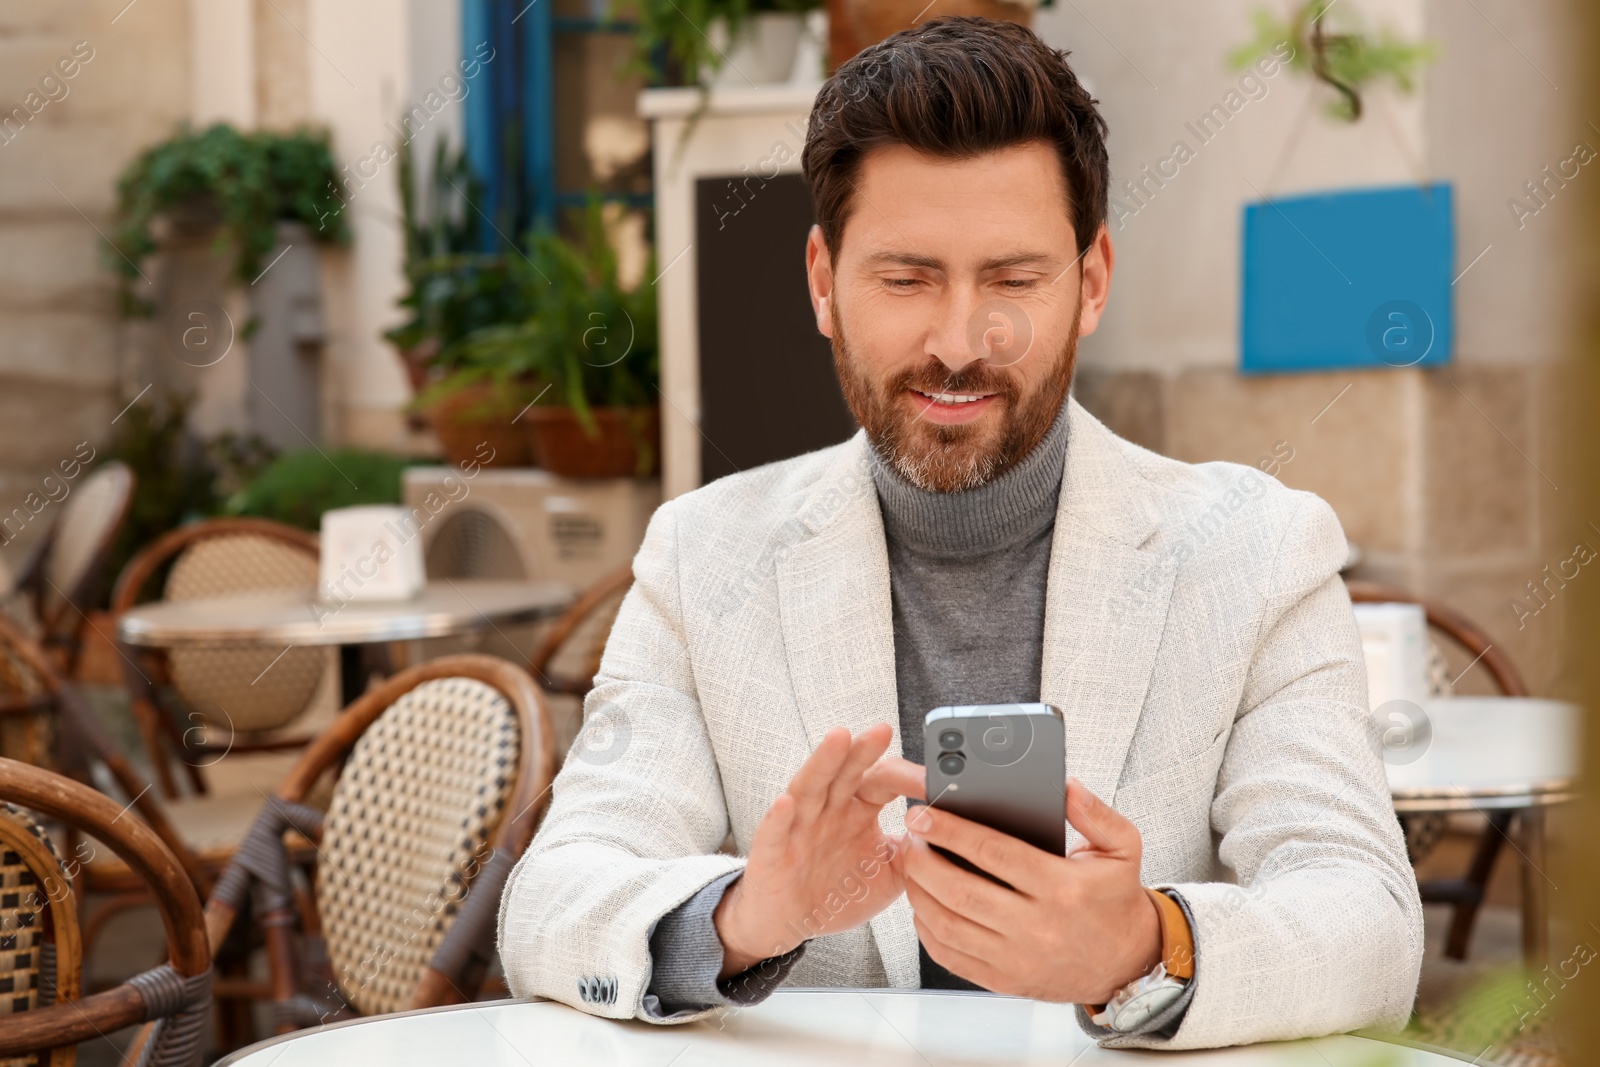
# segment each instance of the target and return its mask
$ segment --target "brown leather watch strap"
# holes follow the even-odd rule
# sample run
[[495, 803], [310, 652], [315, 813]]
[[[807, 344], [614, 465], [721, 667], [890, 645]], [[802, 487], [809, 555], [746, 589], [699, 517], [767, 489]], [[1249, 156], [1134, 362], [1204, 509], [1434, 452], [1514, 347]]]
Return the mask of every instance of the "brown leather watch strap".
[[1181, 906], [1166, 893], [1146, 887], [1146, 891], [1156, 905], [1160, 920], [1163, 961], [1167, 974], [1177, 978], [1190, 979], [1194, 976], [1194, 940], [1189, 924]]

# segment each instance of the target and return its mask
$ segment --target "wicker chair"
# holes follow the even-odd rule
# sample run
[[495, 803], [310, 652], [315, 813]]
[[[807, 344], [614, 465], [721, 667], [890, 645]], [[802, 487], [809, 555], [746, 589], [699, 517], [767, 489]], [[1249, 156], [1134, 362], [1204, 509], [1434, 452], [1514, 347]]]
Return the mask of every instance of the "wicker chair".
[[[1502, 695], [1516, 697], [1531, 695], [1523, 677], [1507, 653], [1493, 643], [1486, 633], [1469, 619], [1444, 605], [1399, 588], [1366, 581], [1351, 580], [1346, 583], [1353, 603], [1408, 603], [1423, 607], [1429, 630], [1460, 647], [1473, 663], [1481, 664]], [[1461, 878], [1425, 881], [1418, 886], [1424, 903], [1446, 903], [1454, 907], [1445, 950], [1447, 957], [1465, 960], [1478, 911], [1484, 898], [1493, 868], [1509, 833], [1514, 810], [1493, 810], [1485, 813], [1489, 824], [1483, 830], [1466, 873]], [[1432, 849], [1447, 824], [1444, 815], [1423, 814], [1401, 816], [1413, 865], [1425, 857]], [[1430, 643], [1430, 690], [1434, 697], [1451, 695], [1453, 689], [1437, 640]]]
[[[0, 1028], [0, 1060], [8, 1064], [71, 1065], [79, 1042], [136, 1023], [145, 1022], [126, 1058], [134, 1063], [177, 1067], [201, 1063], [203, 1028], [210, 1001], [211, 971], [198, 895], [178, 861], [149, 827], [137, 819], [123, 818], [124, 810], [111, 798], [69, 779], [15, 761], [0, 759], [0, 802], [0, 838], [0, 936], [16, 944], [6, 955], [11, 992], [0, 1000], [0, 1015], [10, 1016]], [[63, 864], [47, 834], [24, 808], [81, 829], [118, 854], [149, 885], [166, 929], [169, 961], [98, 995], [81, 996], [82, 950], [70, 864]]]
[[[311, 733], [283, 731], [308, 710], [334, 661], [332, 649], [261, 646], [213, 648], [127, 649], [124, 667], [135, 712], [162, 793], [169, 801], [179, 795], [171, 764], [175, 758], [186, 770], [194, 793], [207, 793], [208, 783], [201, 769], [227, 753], [276, 752], [305, 746]], [[124, 569], [113, 592], [112, 611], [119, 614], [135, 606], [163, 572], [162, 599], [187, 600], [264, 589], [301, 588], [313, 592], [319, 577], [319, 543], [313, 534], [275, 522], [243, 518], [206, 521], [171, 531], [139, 552]], [[281, 759], [268, 762], [268, 774], [253, 778], [264, 786], [276, 780], [289, 764]], [[246, 788], [243, 802], [250, 812], [259, 798]], [[237, 782], [246, 761], [234, 761], [230, 766]], [[207, 740], [220, 737], [224, 746]]]
[[551, 627], [529, 658], [529, 668], [548, 692], [584, 697], [592, 687], [612, 625], [633, 580], [631, 565], [624, 565], [599, 579], [575, 601]]
[[17, 576], [16, 588], [26, 599], [43, 641], [70, 675], [75, 669], [81, 646], [81, 632], [88, 623], [88, 612], [103, 592], [102, 582], [116, 541], [131, 508], [136, 480], [128, 465], [114, 460], [97, 468], [70, 492], [46, 535], [38, 541]]
[[[64, 678], [52, 658], [13, 621], [0, 614], [0, 678], [4, 679], [0, 708], [26, 709], [28, 714], [45, 717], [40, 732], [53, 742], [44, 764], [90, 786], [99, 768], [115, 785], [138, 816], [146, 822], [189, 873], [198, 893], [205, 893], [233, 852], [202, 857], [186, 836], [183, 801], [177, 824], [109, 736], [74, 684]], [[84, 950], [87, 954], [103, 924], [126, 907], [150, 903], [149, 888], [137, 873], [115, 855], [97, 854], [74, 871], [77, 894], [103, 893], [112, 895], [94, 913], [85, 928]], [[236, 835], [241, 838], [248, 827], [247, 819]]]
[[[247, 901], [266, 939], [276, 1024], [280, 1033], [333, 1018], [461, 1002], [476, 994], [494, 949], [498, 901], [509, 870], [530, 841], [553, 777], [555, 761], [544, 698], [526, 671], [506, 661], [478, 654], [446, 657], [407, 669], [370, 690], [344, 711], [333, 727], [316, 739], [264, 808], [235, 861], [218, 880], [205, 912], [212, 947], [221, 945]], [[284, 845], [285, 834], [302, 836], [319, 847], [312, 911], [317, 929], [304, 930], [317, 965], [302, 969], [293, 931], [296, 888]], [[304, 804], [308, 790], [328, 771], [337, 774], [327, 815]]]

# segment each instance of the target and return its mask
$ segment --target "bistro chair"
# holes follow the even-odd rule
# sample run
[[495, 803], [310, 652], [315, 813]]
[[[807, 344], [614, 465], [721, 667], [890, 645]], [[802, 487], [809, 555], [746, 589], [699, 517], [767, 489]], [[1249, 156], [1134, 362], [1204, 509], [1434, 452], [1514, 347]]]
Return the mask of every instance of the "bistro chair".
[[603, 576], [586, 590], [555, 622], [529, 657], [529, 668], [547, 692], [583, 697], [592, 689], [609, 633], [633, 580], [631, 564], [618, 568]]
[[[210, 648], [126, 649], [124, 667], [136, 719], [163, 796], [170, 800], [179, 795], [171, 763], [183, 765], [193, 792], [204, 795], [210, 785], [202, 769], [228, 755], [231, 781], [241, 785], [247, 812], [260, 800], [249, 786], [267, 786], [283, 772], [284, 760], [257, 761], [270, 769], [268, 777], [242, 775], [251, 761], [235, 759], [239, 754], [281, 752], [305, 746], [309, 732], [284, 730], [312, 707], [335, 653], [327, 648], [290, 648], [266, 645]], [[121, 573], [112, 596], [112, 612], [119, 615], [140, 603], [159, 581], [162, 601], [180, 601], [271, 589], [303, 589], [312, 596], [320, 576], [319, 540], [310, 532], [256, 517], [202, 521], [170, 532], [140, 551]]]
[[[1453, 687], [1438, 640], [1439, 636], [1460, 647], [1472, 662], [1481, 665], [1504, 697], [1529, 697], [1530, 691], [1511, 657], [1469, 618], [1435, 601], [1396, 587], [1366, 581], [1350, 580], [1346, 584], [1353, 603], [1404, 603], [1422, 606], [1430, 632], [1429, 665], [1430, 697], [1452, 696]], [[1449, 958], [1465, 960], [1475, 924], [1496, 861], [1509, 834], [1515, 810], [1497, 809], [1484, 812], [1488, 824], [1480, 835], [1466, 873], [1460, 878], [1431, 880], [1418, 884], [1423, 902], [1451, 904], [1452, 917], [1444, 951]], [[1447, 817], [1441, 814], [1400, 815], [1413, 865], [1431, 852], [1446, 827]]]
[[[0, 940], [6, 944], [6, 990], [0, 997], [0, 1062], [68, 1067], [75, 1061], [77, 1043], [137, 1023], [144, 1023], [124, 1059], [142, 1065], [185, 1067], [201, 1063], [204, 1024], [210, 1003], [211, 973], [199, 897], [179, 862], [150, 828], [104, 794], [59, 775], [12, 760], [0, 759]], [[77, 828], [120, 857], [148, 886], [166, 930], [168, 961], [101, 993], [82, 996], [83, 953], [72, 874], [76, 858], [65, 864], [32, 812]]]
[[[404, 670], [366, 692], [314, 741], [263, 808], [238, 856], [218, 880], [205, 911], [212, 950], [221, 945], [247, 904], [265, 937], [276, 1028], [281, 1033], [336, 1018], [463, 1002], [477, 994], [494, 951], [498, 906], [505, 879], [528, 844], [545, 805], [556, 765], [543, 695], [523, 668], [494, 657], [471, 654], [444, 657]], [[302, 938], [295, 938], [297, 888], [284, 842], [286, 833], [315, 845], [317, 861], [309, 908], [299, 909]], [[313, 784], [329, 773], [336, 775], [327, 814], [304, 803]]]
[[[38, 733], [49, 738], [50, 746], [37, 760], [19, 760], [61, 772], [92, 787], [98, 773], [120, 792], [131, 810], [152, 829], [189, 875], [199, 894], [207, 891], [221, 869], [232, 858], [233, 848], [207, 848], [205, 835], [196, 833], [195, 825], [217, 821], [215, 817], [195, 819], [193, 810], [207, 803], [207, 797], [181, 799], [170, 809], [163, 805], [107, 733], [77, 687], [63, 676], [53, 659], [13, 621], [0, 614], [0, 713], [38, 715], [44, 722]], [[76, 866], [72, 875], [80, 899], [93, 894], [104, 895], [84, 928], [84, 953], [88, 954], [105, 923], [129, 907], [153, 903], [148, 884], [128, 864], [110, 851], [91, 850], [94, 854]], [[68, 829], [69, 851], [76, 851], [76, 831]], [[235, 845], [249, 825], [245, 817], [235, 833]]]
[[48, 530], [37, 543], [16, 577], [15, 591], [21, 594], [43, 641], [70, 675], [75, 671], [89, 612], [101, 596], [107, 566], [132, 504], [136, 480], [131, 468], [118, 460], [101, 465], [70, 490]]

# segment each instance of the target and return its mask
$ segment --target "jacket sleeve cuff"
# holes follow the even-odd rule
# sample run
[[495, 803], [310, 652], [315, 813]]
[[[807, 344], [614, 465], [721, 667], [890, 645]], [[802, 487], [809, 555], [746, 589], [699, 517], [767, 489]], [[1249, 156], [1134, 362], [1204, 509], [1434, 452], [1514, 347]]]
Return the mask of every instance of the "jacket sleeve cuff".
[[[1149, 1038], [1170, 1039], [1177, 1032], [1201, 979], [1200, 946], [1196, 937], [1194, 947], [1195, 971], [1182, 993], [1172, 1004], [1134, 1030], [1123, 1032], [1092, 1023], [1093, 1012], [1085, 1005], [1076, 1005], [1076, 1014], [1080, 1025], [1086, 1033], [1098, 1040], [1102, 1047], [1111, 1048], [1122, 1047], [1128, 1038], [1146, 1038], [1138, 1047], [1147, 1047]], [[1182, 909], [1192, 935], [1195, 930], [1195, 921], [1188, 904], [1181, 894], [1172, 889], [1163, 889], [1165, 893], [1177, 902]]]
[[651, 979], [641, 1002], [648, 1017], [665, 1020], [699, 1013], [716, 1006], [749, 1006], [763, 1001], [782, 983], [806, 949], [804, 944], [782, 955], [765, 959], [745, 971], [719, 982], [717, 977], [723, 963], [723, 948], [714, 926], [714, 912], [727, 888], [743, 871], [733, 871], [716, 879], [658, 921], [651, 934], [649, 944], [652, 961]]

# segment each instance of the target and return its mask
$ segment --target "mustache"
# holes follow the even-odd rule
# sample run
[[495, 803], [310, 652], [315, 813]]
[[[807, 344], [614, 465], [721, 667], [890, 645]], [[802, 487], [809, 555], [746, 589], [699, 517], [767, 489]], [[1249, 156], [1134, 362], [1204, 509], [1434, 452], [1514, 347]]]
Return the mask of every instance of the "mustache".
[[955, 372], [944, 371], [941, 365], [937, 370], [931, 367], [910, 369], [898, 375], [890, 384], [891, 394], [906, 388], [929, 393], [947, 392], [960, 393], [995, 393], [1007, 399], [1015, 399], [1016, 387], [1009, 375], [997, 371], [981, 362], [975, 362]]

